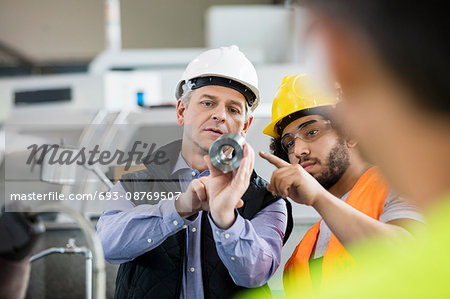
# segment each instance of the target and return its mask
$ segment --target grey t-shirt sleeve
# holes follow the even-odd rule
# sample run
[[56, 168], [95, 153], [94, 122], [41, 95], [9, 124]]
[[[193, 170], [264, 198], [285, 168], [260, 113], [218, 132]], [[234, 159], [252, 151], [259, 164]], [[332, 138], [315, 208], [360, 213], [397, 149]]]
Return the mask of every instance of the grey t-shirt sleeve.
[[391, 189], [386, 198], [382, 213], [380, 216], [379, 221], [386, 223], [393, 220], [406, 218], [416, 220], [421, 222], [425, 222], [425, 218], [420, 212], [418, 208], [408, 200], [400, 195], [396, 192]]
[[[410, 202], [406, 199], [391, 189], [386, 198], [385, 201], [382, 214], [380, 216], [379, 221], [385, 223], [397, 219], [402, 219], [404, 218], [416, 220], [425, 223], [425, 219], [417, 207], [416, 207]], [[314, 253], [314, 258], [318, 258], [324, 256], [331, 236], [331, 231], [326, 224], [325, 221], [321, 221], [320, 225], [320, 229]], [[345, 201], [349, 193], [349, 192], [343, 196], [341, 200]]]

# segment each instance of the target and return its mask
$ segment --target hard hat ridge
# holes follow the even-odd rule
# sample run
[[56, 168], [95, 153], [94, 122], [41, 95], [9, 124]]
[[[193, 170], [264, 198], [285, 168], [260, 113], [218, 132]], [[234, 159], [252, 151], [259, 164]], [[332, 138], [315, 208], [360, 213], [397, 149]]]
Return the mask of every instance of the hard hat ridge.
[[315, 111], [319, 111], [315, 108], [335, 106], [338, 102], [338, 94], [328, 91], [320, 86], [311, 75], [301, 74], [297, 75], [291, 75], [284, 77], [273, 102], [272, 109], [272, 120], [270, 124], [264, 128], [263, 133], [276, 138], [280, 137], [280, 128], [284, 128], [288, 124], [299, 117], [307, 115]]
[[189, 63], [178, 84], [176, 90], [176, 94], [177, 100], [181, 97], [185, 91], [189, 89], [193, 90], [208, 85], [217, 85], [232, 88], [243, 94], [252, 111], [254, 111], [260, 100], [258, 85], [258, 80], [256, 71], [253, 65], [238, 48], [234, 45], [229, 47], [223, 47], [206, 51], [202, 53]]

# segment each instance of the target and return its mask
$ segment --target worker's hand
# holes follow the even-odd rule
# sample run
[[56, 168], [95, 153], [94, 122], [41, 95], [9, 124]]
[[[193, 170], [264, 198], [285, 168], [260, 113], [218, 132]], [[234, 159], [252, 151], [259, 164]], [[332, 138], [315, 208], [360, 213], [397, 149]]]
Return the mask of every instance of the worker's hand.
[[236, 218], [235, 212], [235, 208], [239, 208], [243, 206], [243, 202], [241, 198], [246, 191], [249, 185], [254, 163], [254, 152], [249, 144], [244, 144], [244, 155], [238, 169], [232, 172], [224, 173], [213, 166], [208, 155], [204, 157], [205, 160], [211, 173], [206, 184], [207, 195], [211, 216], [215, 224], [222, 229], [228, 229], [234, 222]]
[[279, 195], [284, 198], [288, 197], [298, 203], [313, 206], [317, 201], [326, 191], [315, 178], [311, 175], [299, 164], [293, 165], [271, 154], [263, 152], [259, 152], [260, 156], [278, 168], [278, 169], [273, 172], [270, 183], [266, 189], [274, 195]]
[[175, 204], [177, 211], [181, 216], [185, 218], [195, 214], [201, 210], [209, 210], [206, 191], [206, 182], [208, 179], [208, 177], [200, 177], [202, 178], [192, 180], [187, 189], [186, 192], [180, 194], [180, 195], [176, 201]]

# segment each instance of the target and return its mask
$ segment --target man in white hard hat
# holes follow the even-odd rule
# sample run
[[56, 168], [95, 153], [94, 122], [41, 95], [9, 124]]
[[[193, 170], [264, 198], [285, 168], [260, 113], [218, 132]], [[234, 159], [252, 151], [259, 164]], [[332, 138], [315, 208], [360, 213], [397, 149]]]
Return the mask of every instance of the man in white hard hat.
[[[259, 98], [257, 75], [252, 64], [235, 45], [207, 51], [198, 56], [189, 64], [176, 89], [177, 105], [177, 123], [183, 127], [183, 138], [160, 148], [155, 154], [164, 153], [168, 162], [161, 165], [147, 163], [145, 170], [124, 175], [112, 190], [120, 195], [118, 200], [107, 207], [97, 224], [97, 232], [103, 246], [106, 260], [112, 263], [121, 263], [116, 282], [115, 298], [229, 298], [248, 288], [261, 287], [261, 293], [270, 296], [270, 291], [265, 283], [276, 270], [280, 262], [282, 244], [287, 238], [291, 229], [290, 214], [285, 201], [269, 193], [265, 188], [267, 183], [253, 171], [254, 151], [248, 143], [244, 147], [244, 156], [238, 169], [234, 172], [224, 173], [214, 168], [207, 155], [211, 145], [222, 134], [232, 132], [245, 136], [252, 120], [251, 114], [258, 104]], [[177, 197], [151, 204], [150, 200], [143, 202], [126, 200], [127, 194], [138, 192], [150, 194], [177, 192], [182, 193]]]

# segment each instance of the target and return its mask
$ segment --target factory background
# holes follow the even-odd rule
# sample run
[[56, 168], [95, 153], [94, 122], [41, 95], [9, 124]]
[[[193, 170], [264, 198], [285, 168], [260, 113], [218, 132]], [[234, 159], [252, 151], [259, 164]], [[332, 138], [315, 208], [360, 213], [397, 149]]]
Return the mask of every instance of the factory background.
[[[33, 165], [18, 163], [30, 154], [26, 148], [31, 144], [60, 144], [66, 148], [75, 149], [101, 142], [105, 149], [118, 148], [127, 152], [135, 140], [150, 140], [159, 144], [181, 137], [181, 130], [175, 123], [175, 86], [188, 62], [205, 49], [236, 44], [256, 66], [262, 98], [246, 140], [258, 151], [267, 151], [270, 140], [261, 130], [270, 122], [271, 104], [277, 88], [285, 75], [310, 71], [311, 67], [305, 61], [306, 50], [300, 42], [305, 23], [301, 11], [295, 11], [289, 1], [242, 1], [170, 0], [165, 1], [125, 0], [120, 1], [108, 0], [38, 0], [0, 0], [0, 70], [1, 178], [4, 183], [2, 193], [15, 192], [71, 192], [84, 193], [109, 190], [104, 178], [114, 180], [114, 169], [103, 167], [96, 169], [66, 169], [51, 167], [41, 160]], [[80, 255], [62, 255], [48, 256], [33, 262], [26, 298], [79, 298], [84, 296], [86, 287], [84, 257]], [[51, 247], [65, 247], [73, 237], [77, 246], [87, 246], [86, 241], [78, 225], [68, 216], [59, 214], [46, 220], [47, 231], [32, 253], [37, 253]], [[282, 290], [282, 271], [285, 263], [306, 230], [318, 220], [318, 215], [308, 207], [294, 205], [294, 232], [283, 250], [282, 262], [276, 274], [268, 283], [275, 295]], [[94, 225], [102, 210], [103, 203], [88, 205], [78, 202], [69, 204]], [[268, 181], [274, 168], [257, 156], [255, 170]], [[107, 264], [107, 297], [113, 297], [116, 266]]]

